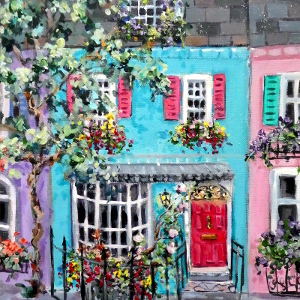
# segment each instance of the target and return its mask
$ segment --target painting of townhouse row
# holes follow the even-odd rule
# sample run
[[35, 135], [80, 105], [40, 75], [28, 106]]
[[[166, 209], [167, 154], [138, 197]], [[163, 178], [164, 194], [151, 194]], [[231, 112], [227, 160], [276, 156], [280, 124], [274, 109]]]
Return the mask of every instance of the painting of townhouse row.
[[300, 2], [294, 0], [0, 0], [0, 299], [144, 300], [163, 299], [293, 299], [300, 296]]

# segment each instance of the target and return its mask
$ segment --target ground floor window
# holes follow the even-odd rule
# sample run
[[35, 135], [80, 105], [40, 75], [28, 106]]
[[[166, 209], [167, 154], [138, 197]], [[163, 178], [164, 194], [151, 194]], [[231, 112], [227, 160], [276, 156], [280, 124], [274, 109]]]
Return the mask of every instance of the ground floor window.
[[12, 239], [15, 231], [15, 217], [16, 205], [15, 190], [11, 183], [4, 176], [0, 176], [0, 236], [1, 240]]
[[142, 233], [150, 246], [152, 239], [152, 201], [150, 201], [150, 185], [147, 183], [114, 183], [108, 184], [99, 182], [96, 184], [89, 184], [73, 183], [72, 187], [73, 201], [73, 217], [74, 241], [77, 246], [81, 244], [90, 245], [93, 241], [93, 234], [96, 229], [100, 228], [101, 237], [111, 252], [113, 256], [126, 256], [131, 244], [132, 236], [138, 233]]
[[297, 171], [297, 168], [278, 168], [271, 171], [271, 224], [272, 230], [276, 229], [279, 220], [284, 220], [290, 218], [299, 221], [300, 211], [300, 178]]

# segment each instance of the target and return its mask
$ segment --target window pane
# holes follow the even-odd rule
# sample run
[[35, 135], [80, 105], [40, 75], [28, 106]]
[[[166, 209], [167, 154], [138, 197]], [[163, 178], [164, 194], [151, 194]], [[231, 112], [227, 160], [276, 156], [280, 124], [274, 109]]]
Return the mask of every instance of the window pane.
[[127, 245], [127, 233], [125, 232], [121, 232], [121, 245]]
[[102, 232], [102, 239], [104, 243], [107, 243], [108, 237], [108, 232], [104, 232], [106, 231]]
[[83, 241], [85, 241], [84, 228], [83, 227], [79, 227], [79, 239]]
[[100, 229], [103, 228], [108, 228], [107, 215], [107, 205], [100, 205], [99, 209], [100, 219]]
[[100, 183], [100, 198], [101, 200], [105, 200], [107, 199], [106, 194], [106, 184], [102, 183], [104, 184]]
[[122, 205], [121, 210], [121, 227], [123, 228], [127, 228], [127, 214], [124, 207]]
[[118, 200], [117, 197], [118, 196], [117, 191], [117, 187], [113, 185], [111, 188], [111, 201], [117, 201]]
[[7, 240], [9, 237], [8, 231], [6, 231], [0, 230], [0, 236], [2, 241], [5, 240]]
[[95, 225], [95, 203], [91, 201], [88, 201], [88, 224], [91, 225]]
[[86, 215], [85, 206], [84, 200], [80, 199], [78, 199], [77, 202], [78, 219], [79, 224], [80, 223], [84, 223]]
[[286, 116], [290, 118], [290, 119], [294, 121], [295, 115], [294, 108], [294, 104], [292, 103], [288, 103], [286, 106]]
[[128, 255], [128, 251], [125, 247], [124, 249], [122, 249], [121, 255], [125, 257], [129, 256]]
[[111, 235], [111, 243], [113, 244], [117, 244], [117, 233], [116, 232], [112, 232]]
[[118, 207], [116, 206], [111, 206], [111, 228], [118, 228]]
[[287, 96], [290, 97], [294, 97], [294, 81], [288, 81], [287, 90]]
[[75, 186], [76, 184], [77, 193], [78, 195], [83, 196], [84, 194], [84, 184], [80, 183], [76, 183]]
[[0, 202], [0, 223], [9, 224], [8, 216], [9, 204], [8, 202]]
[[142, 184], [141, 185], [141, 196], [142, 198], [146, 198], [148, 195], [148, 187], [146, 183]]
[[280, 176], [280, 188], [281, 198], [295, 198], [296, 188], [295, 181], [295, 177], [287, 176]]
[[142, 224], [147, 224], [147, 218], [146, 220], [147, 210], [147, 202], [143, 203], [141, 206], [141, 210]]
[[88, 230], [88, 238], [89, 242], [94, 242], [95, 240], [93, 234], [94, 236], [95, 230], [96, 229], [90, 228]]
[[131, 217], [132, 227], [134, 227], [138, 226], [138, 216], [137, 209], [137, 205], [132, 205], [131, 210]]
[[0, 184], [0, 195], [7, 195], [6, 187], [2, 184]]
[[131, 200], [134, 201], [138, 199], [138, 186], [137, 184], [133, 184], [133, 186], [132, 184], [130, 188], [131, 196]]
[[91, 199], [95, 199], [95, 190], [96, 188], [94, 184], [88, 184], [87, 187], [87, 197]]
[[279, 205], [278, 209], [279, 219], [282, 220], [287, 220], [288, 218], [292, 218], [292, 220], [297, 220], [297, 206], [295, 205]]
[[127, 186], [125, 185], [123, 185], [121, 193], [122, 193], [122, 200], [123, 202], [127, 202]]

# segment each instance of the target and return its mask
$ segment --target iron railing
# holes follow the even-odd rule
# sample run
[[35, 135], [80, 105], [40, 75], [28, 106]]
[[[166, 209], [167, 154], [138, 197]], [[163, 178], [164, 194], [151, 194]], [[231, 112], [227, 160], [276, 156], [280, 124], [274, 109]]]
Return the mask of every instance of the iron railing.
[[[106, 249], [100, 250], [105, 252], [100, 256], [103, 258], [100, 262], [92, 259], [87, 259], [84, 255], [83, 248], [77, 257], [81, 265], [80, 279], [80, 295], [82, 300], [93, 300], [100, 296], [101, 300], [116, 299], [132, 300], [136, 299], [134, 283], [134, 272], [136, 269], [141, 267], [136, 264], [134, 249], [131, 250], [130, 259], [125, 263], [123, 268], [129, 268], [129, 281], [128, 294], [124, 294], [123, 298], [112, 293], [109, 294], [108, 289], [109, 281], [107, 277], [107, 269], [113, 267], [111, 261], [107, 260]], [[166, 287], [169, 286], [169, 270], [175, 267], [176, 269], [176, 290], [177, 298], [181, 299], [182, 290], [187, 282], [188, 277], [187, 264], [187, 258], [186, 243], [182, 241], [175, 254], [175, 265], [166, 263], [164, 275], [165, 275]], [[68, 291], [67, 284], [67, 249], [65, 236], [63, 239], [62, 248], [56, 247], [53, 242], [53, 231], [51, 226], [50, 231], [50, 241], [51, 273], [51, 296], [54, 298], [59, 299], [55, 294], [55, 285], [54, 252], [54, 247], [62, 253], [62, 270], [63, 292], [63, 299], [66, 300]], [[97, 265], [101, 268], [103, 276], [101, 279], [104, 283], [100, 286], [96, 280], [90, 283], [86, 283], [86, 277], [84, 273], [84, 261]], [[146, 270], [148, 268], [151, 278], [151, 298], [156, 300], [156, 281], [157, 265], [150, 257], [150, 264], [141, 266]], [[146, 292], [143, 287], [140, 296], [140, 300], [145, 300]], [[170, 290], [166, 288], [166, 296], [168, 300], [170, 299]]]
[[244, 285], [245, 259], [244, 246], [243, 246], [235, 241], [233, 240], [232, 239], [231, 256], [231, 261], [230, 276], [233, 281], [234, 290], [235, 292], [239, 291], [241, 294]]

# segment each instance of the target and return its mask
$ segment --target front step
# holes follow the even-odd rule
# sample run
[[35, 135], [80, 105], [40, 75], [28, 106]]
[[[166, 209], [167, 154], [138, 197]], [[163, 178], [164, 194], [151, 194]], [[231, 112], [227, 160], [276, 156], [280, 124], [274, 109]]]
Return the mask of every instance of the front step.
[[233, 286], [233, 281], [229, 280], [227, 281], [190, 281], [186, 286], [183, 291], [183, 293], [200, 292], [211, 292], [234, 293], [235, 291], [234, 284]]
[[222, 281], [222, 282], [231, 280], [230, 279], [230, 272], [228, 268], [229, 267], [220, 267], [216, 268], [212, 267], [207, 267], [203, 268], [193, 268], [190, 270], [190, 274], [189, 279], [192, 281]]

